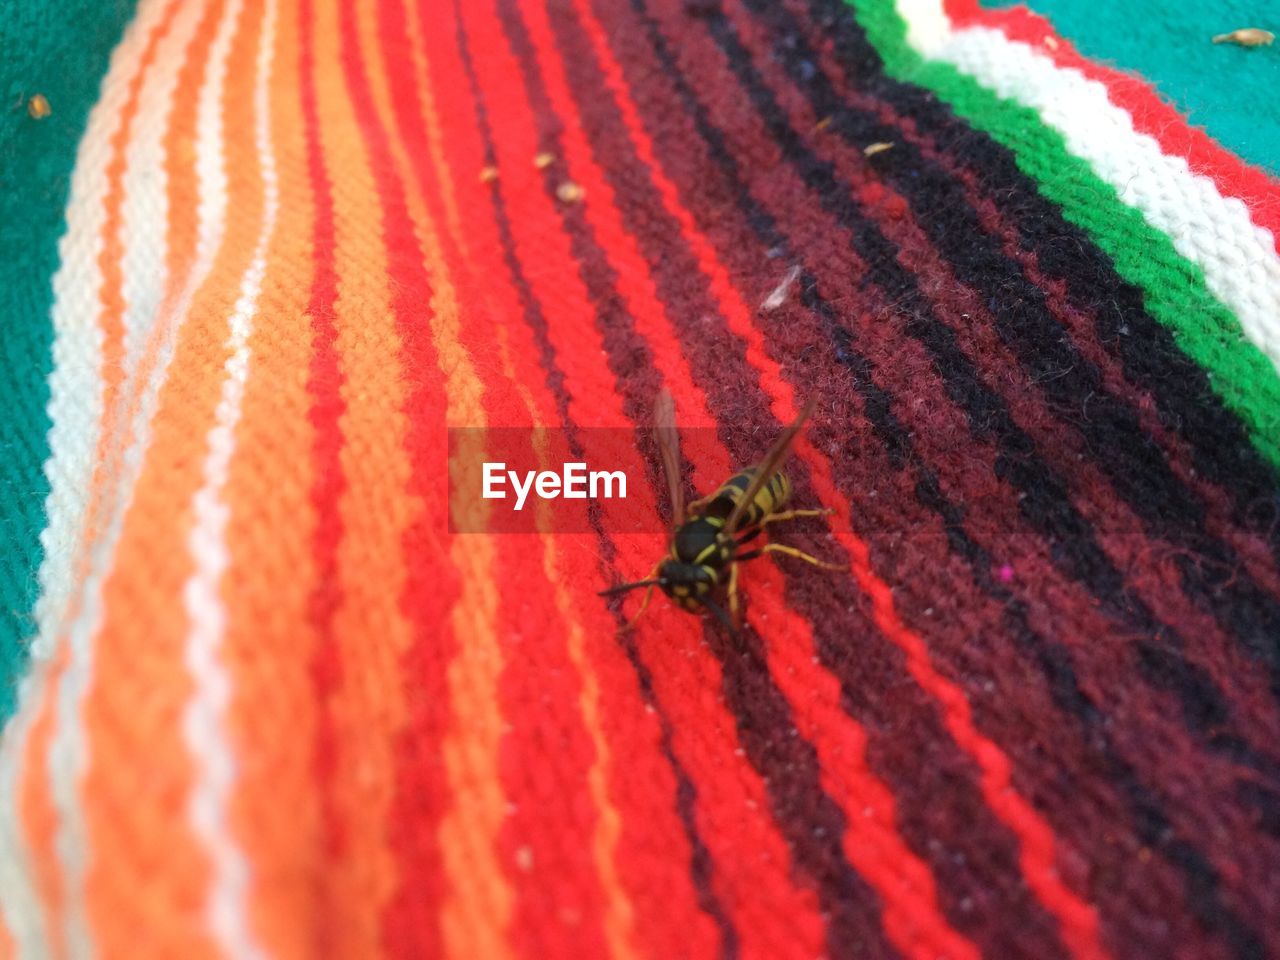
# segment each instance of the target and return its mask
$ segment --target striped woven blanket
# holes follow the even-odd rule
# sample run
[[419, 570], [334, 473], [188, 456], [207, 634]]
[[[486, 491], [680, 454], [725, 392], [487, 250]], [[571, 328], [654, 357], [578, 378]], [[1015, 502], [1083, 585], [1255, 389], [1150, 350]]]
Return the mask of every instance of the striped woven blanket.
[[[1280, 117], [1280, 51], [1235, 0], [1216, 22], [1149, 2], [1118, 3], [1091, 56], [1035, 13], [953, 0], [271, 0], [67, 0], [6, 11], [0, 294], [0, 957], [829, 960], [1253, 960], [1280, 955]], [[658, 590], [632, 629], [644, 591], [600, 597], [619, 583], [648, 580], [671, 543], [672, 499], [705, 495], [766, 452], [810, 408], [783, 468], [804, 517], [769, 525], [761, 559], [689, 567], [721, 582], [691, 613]], [[532, 463], [559, 468], [559, 448], [624, 475], [627, 496], [570, 501], [538, 479], [525, 532], [459, 529], [460, 508], [489, 521], [512, 506], [468, 492], [464, 458], [491, 465], [522, 444]], [[1134, 72], [1175, 61], [1212, 73], [1196, 123]], [[671, 395], [683, 472], [670, 489], [651, 430]], [[725, 587], [732, 567], [741, 604], [736, 625]]]

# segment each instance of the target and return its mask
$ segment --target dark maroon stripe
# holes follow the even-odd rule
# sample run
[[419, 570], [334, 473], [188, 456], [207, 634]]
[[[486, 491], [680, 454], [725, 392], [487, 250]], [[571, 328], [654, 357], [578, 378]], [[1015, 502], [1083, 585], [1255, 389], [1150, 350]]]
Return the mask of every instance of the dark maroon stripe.
[[[777, 233], [769, 217], [748, 198], [736, 171], [736, 162], [681, 74], [678, 67], [665, 48], [665, 41], [654, 29], [651, 19], [643, 18], [644, 30], [657, 50], [664, 75], [678, 86], [680, 95], [713, 156], [734, 183], [737, 203], [765, 246], [781, 254], [786, 263], [795, 259], [785, 251], [784, 239]], [[865, 359], [853, 352], [847, 340], [836, 343], [836, 356], [855, 373], [855, 382], [865, 395], [868, 414], [873, 417], [891, 455], [899, 464], [914, 457], [909, 439], [897, 425], [886, 422], [890, 402], [879, 394], [870, 377]], [[1055, 699], [1066, 708], [1074, 707], [1092, 740], [1097, 740], [1096, 730], [1105, 729], [1105, 722], [1079, 691], [1067, 657], [1061, 655], [1061, 648], [1041, 647], [1041, 656], [1046, 664], [1056, 664], [1051, 673], [1046, 667]], [[1132, 777], [1132, 768], [1107, 745], [1105, 750], [1116, 762], [1107, 762], [1113, 776], [1119, 779], [1144, 837], [1165, 836], [1167, 828], [1157, 806], [1148, 800], [1143, 787]], [[1200, 890], [1207, 863], [1187, 845], [1175, 839], [1166, 841], [1167, 854], [1188, 872], [1187, 887]], [[800, 286], [806, 305], [820, 314], [829, 313], [829, 308], [816, 294], [813, 278], [802, 276]], [[721, 190], [714, 177], [698, 177], [698, 192], [718, 195]], [[972, 561], [979, 579], [989, 579], [986, 558]], [[621, 28], [615, 36], [619, 46], [627, 43], [633, 31]], [[949, 518], [948, 533], [961, 530], [953, 516]], [[1021, 640], [1027, 639], [1027, 631], [1015, 628], [1010, 632]], [[1207, 902], [1204, 912], [1213, 913], [1217, 904]], [[614, 22], [622, 22], [615, 9], [610, 9]], [[987, 586], [999, 598], [1005, 591]], [[955, 514], [960, 513], [953, 505], [949, 509]]]
[[[336, 351], [335, 303], [337, 288], [333, 199], [320, 139], [315, 84], [314, 32], [311, 0], [299, 3], [299, 86], [309, 178], [314, 211], [312, 236], [314, 271], [307, 310], [312, 326], [312, 356], [306, 385], [312, 404], [307, 416], [315, 432], [312, 453], [314, 477], [310, 496], [316, 515], [312, 546], [315, 567], [313, 588], [309, 596], [308, 618], [316, 634], [316, 647], [310, 667], [317, 708], [314, 767], [321, 817], [323, 858], [332, 864], [342, 858], [345, 844], [341, 820], [333, 806], [332, 787], [337, 768], [335, 723], [330, 701], [342, 682], [342, 664], [332, 622], [341, 598], [337, 573], [337, 547], [343, 533], [339, 503], [346, 483], [341, 464], [343, 437], [339, 424], [345, 408], [341, 393], [343, 378]], [[316, 950], [332, 940], [326, 927], [333, 916], [319, 882], [313, 939]]]
[[[868, 111], [856, 109], [838, 97], [825, 74], [812, 66], [816, 54], [801, 35], [799, 25], [781, 5], [747, 0], [747, 5], [771, 30], [773, 58], [782, 65], [817, 115], [833, 117], [829, 128], [853, 146], [894, 138], [895, 148], [872, 159], [877, 172], [902, 193], [918, 213], [920, 224], [962, 279], [989, 299], [1002, 338], [1017, 350], [1026, 371], [1042, 386], [1051, 405], [1063, 411], [1088, 411], [1075, 420], [1123, 500], [1143, 518], [1150, 534], [1196, 554], [1181, 565], [1185, 588], [1213, 611], [1214, 616], [1273, 672], [1273, 690], [1280, 695], [1280, 604], [1243, 573], [1233, 550], [1204, 533], [1203, 506], [1172, 473], [1163, 457], [1142, 431], [1132, 410], [1106, 390], [1098, 370], [1062, 338], [1039, 290], [984, 231], [964, 198], [961, 186], [890, 126]], [[796, 151], [792, 162], [810, 164], [811, 159]]]
[[[721, 960], [734, 960], [738, 955], [739, 936], [713, 887], [714, 864], [696, 823], [697, 791], [689, 774], [674, 752], [671, 721], [655, 696], [652, 677], [636, 648], [634, 638], [624, 629], [625, 619], [615, 608], [619, 639], [637, 679], [643, 700], [659, 721], [661, 752], [671, 768], [677, 785], [676, 810], [691, 849], [690, 871], [701, 908], [712, 920], [721, 934]], [[490, 186], [494, 217], [501, 240], [503, 257], [522, 306], [522, 318], [539, 347], [539, 366], [543, 369], [546, 383], [556, 403], [561, 428], [565, 431], [569, 449], [576, 459], [585, 457], [577, 426], [569, 416], [569, 395], [565, 388], [565, 376], [558, 364], [541, 305], [534, 296], [517, 254], [509, 220], [497, 183]], [[476, 121], [484, 146], [486, 165], [497, 166], [492, 131], [483, 94], [476, 76], [460, 8], [461, 0], [454, 0], [456, 40], [476, 112]], [[616, 562], [617, 550], [610, 536], [605, 532], [599, 503], [588, 503], [589, 519], [598, 548], [600, 565], [605, 582], [620, 582], [621, 576]], [[627, 412], [637, 424], [643, 415], [634, 409]], [[651, 482], [657, 487], [656, 463]]]
[[[745, 209], [745, 215], [757, 229], [764, 246], [779, 256], [780, 263], [790, 263], [796, 259], [787, 248], [785, 240], [773, 227], [766, 213], [756, 207]], [[873, 417], [891, 417], [888, 399], [877, 390], [861, 357], [846, 350], [841, 357], [846, 364], [856, 365], [859, 373], [857, 383], [865, 388], [868, 409]], [[663, 75], [683, 85], [682, 93], [687, 105], [693, 104], [689, 111], [696, 117], [701, 131], [710, 134], [708, 138], [713, 144], [718, 142], [718, 134], [709, 125], [704, 111], [699, 108], [688, 87], [684, 85], [677, 66], [669, 57], [662, 61]], [[895, 425], [884, 431], [891, 457], [896, 457], [900, 465], [904, 457], [911, 456], [909, 437]], [[812, 278], [802, 275], [799, 287], [807, 306], [818, 312], [829, 313], [828, 306], [815, 296]], [[718, 177], [696, 176], [691, 178], [696, 182], [698, 192], [719, 193]], [[846, 664], [845, 671], [849, 677], [850, 651], [846, 641], [834, 654], [832, 658], [836, 664]], [[895, 680], [885, 684], [863, 677], [862, 690], [887, 687], [892, 690]], [[855, 681], [846, 687], [850, 697], [864, 697], [868, 694], [857, 692], [859, 684]], [[880, 483], [882, 493], [887, 492], [873, 470], [868, 476], [869, 483]], [[818, 382], [824, 382], [823, 371], [815, 369], [812, 376]], [[641, 31], [621, 30], [618, 37], [629, 37]], [[733, 162], [727, 151], [720, 151], [720, 157], [727, 160], [732, 168]], [[934, 797], [945, 795], [947, 788], [940, 784]], [[661, 52], [665, 43], [660, 36], [653, 36]], [[652, 23], [647, 21], [646, 28], [653, 35]], [[739, 186], [737, 192], [739, 197], [745, 195]], [[928, 631], [935, 635], [936, 639], [937, 627]], [[614, 22], [620, 20], [614, 9]], [[884, 721], [889, 724], [893, 722], [887, 716]], [[925, 837], [934, 836], [926, 831]], [[930, 859], [937, 859], [936, 852]], [[856, 459], [850, 468], [856, 467]], [[870, 656], [874, 651], [865, 651]], [[650, 70], [647, 64], [643, 69]], [[702, 90], [706, 85], [700, 84]]]
[[[1195, 452], [1197, 470], [1231, 493], [1237, 523], [1267, 540], [1276, 556], [1280, 558], [1280, 502], [1275, 471], [1256, 453], [1240, 420], [1217, 399], [1204, 371], [1177, 348], [1170, 332], [1144, 310], [1142, 291], [1120, 279], [1112, 262], [1081, 229], [1064, 219], [1059, 208], [1040, 194], [1034, 181], [1019, 170], [1011, 151], [955, 116], [949, 105], [930, 92], [885, 76], [881, 59], [843, 0], [803, 0], [811, 12], [809, 22], [819, 26], [823, 43], [830, 45], [854, 86], [910, 116], [920, 129], [972, 170], [1033, 249], [1050, 278], [1063, 284], [1074, 307], [1097, 315], [1097, 339], [1119, 357], [1129, 378], [1157, 399], [1165, 427], [1186, 440]], [[786, 22], [782, 36], [796, 37], [803, 23]]]
[[[1124, 522], [1124, 506], [1111, 500], [1111, 487], [1097, 472], [1089, 456], [1092, 450], [1079, 444], [1074, 428], [1050, 418], [1035, 402], [1035, 385], [1015, 376], [1007, 378], [1005, 403], [1017, 403], [1032, 419], [1027, 429], [1036, 431], [1037, 453], [1054, 459], [1059, 468], [1073, 475], [1077, 494], [1086, 497], [1084, 508], [1103, 519], [1104, 528], [1093, 533], [1107, 536], [1116, 555], [1110, 566], [1129, 568], [1131, 585], [1142, 584], [1142, 596], [1159, 605], [1146, 611], [1154, 624], [1178, 624], [1178, 639], [1194, 638], [1185, 655], [1173, 660], [1146, 658], [1141, 662], [1168, 690], [1186, 692], [1185, 706], [1193, 717], [1210, 718], [1216, 732], [1228, 714], [1223, 690], [1238, 690], [1236, 701], [1266, 694], [1248, 679], [1241, 681], [1226, 664], [1230, 661], [1230, 638], [1219, 633], [1209, 621], [1197, 625], [1198, 611], [1185, 603], [1178, 571], [1170, 556], [1183, 560], [1185, 552], [1158, 549], [1156, 545], [1137, 540], [1130, 522]], [[1018, 363], [1011, 356], [1001, 361], [1002, 342], [988, 333], [990, 318], [981, 302], [963, 303], [967, 291], [949, 276], [931, 275], [928, 251], [922, 251], [902, 219], [891, 217], [879, 220], [891, 248], [912, 259], [921, 285], [948, 291], [959, 301], [954, 304], [934, 295], [938, 318], [956, 332], [955, 349], [976, 362], [972, 372], [994, 385], [1006, 379], [1000, 367]], [[1273, 758], [1257, 751], [1240, 750], [1246, 741], [1238, 737], [1229, 745], [1231, 754], [1271, 777], [1278, 769]], [[833, 165], [832, 173], [838, 184], [848, 182], [849, 175]], [[938, 216], [933, 220], [956, 219], [949, 203], [946, 217]], [[1017, 446], [1033, 440], [1025, 435], [1017, 437]], [[1214, 562], [1197, 555], [1194, 562], [1201, 564]], [[1052, 501], [1045, 501], [1046, 510], [1056, 509]], [[1167, 663], [1178, 667], [1177, 672], [1164, 668]], [[771, 61], [759, 69], [770, 71]], [[1046, 462], [1044, 468], [1051, 472], [1055, 469]]]
[[[1127, 378], [1122, 365], [1096, 337], [1097, 309], [1091, 304], [1081, 310], [1066, 298], [1066, 284], [1045, 275], [1037, 256], [1000, 205], [1005, 197], [992, 197], [982, 189], [978, 173], [958, 162], [961, 158], [942, 152], [933, 138], [921, 132], [913, 116], [900, 114], [891, 104], [845, 84], [838, 87], [843, 100], [875, 115], [896, 129], [900, 138], [917, 146], [923, 155], [959, 184], [969, 207], [973, 208], [983, 229], [997, 240], [1006, 256], [1017, 262], [1032, 283], [1045, 291], [1049, 309], [1083, 355], [1100, 370], [1110, 390], [1133, 410], [1144, 433], [1165, 452], [1180, 481], [1205, 505], [1207, 529], [1235, 549], [1259, 584], [1272, 595], [1280, 595], [1280, 571], [1270, 543], [1256, 531], [1241, 526], [1236, 519], [1237, 504], [1231, 494], [1196, 470], [1195, 451], [1180, 437], [1163, 426], [1155, 398]], [[816, 68], [837, 79], [845, 74], [833, 56], [827, 34], [818, 29], [810, 29], [813, 47], [820, 56]], [[807, 10], [807, 0], [785, 0], [789, 9]], [[827, 146], [834, 145], [831, 137], [815, 138]], [[1268, 527], [1267, 537], [1276, 532]], [[797, 19], [807, 21], [803, 12]]]

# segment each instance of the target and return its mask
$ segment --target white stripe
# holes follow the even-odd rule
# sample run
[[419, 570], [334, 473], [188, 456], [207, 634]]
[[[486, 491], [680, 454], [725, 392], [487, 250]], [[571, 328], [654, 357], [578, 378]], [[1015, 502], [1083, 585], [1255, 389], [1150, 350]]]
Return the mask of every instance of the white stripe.
[[[88, 762], [80, 711], [91, 680], [93, 643], [102, 619], [102, 587], [109, 573], [136, 482], [151, 438], [151, 426], [176, 345], [177, 337], [196, 292], [207, 277], [224, 237], [227, 202], [222, 116], [227, 64], [241, 9], [238, 2], [223, 9], [208, 57], [197, 100], [197, 246], [193, 266], [170, 304], [153, 301], [151, 318], [135, 312], [129, 346], [128, 369], [133, 375], [148, 335], [156, 339], [156, 364], [145, 383], [131, 382], [140, 397], [132, 423], [132, 440], [124, 452], [109, 521], [92, 550], [89, 573], [85, 579], [81, 612], [69, 629], [72, 657], [58, 697], [59, 728], [51, 750], [50, 764], [53, 793], [60, 815], [57, 848], [66, 879], [68, 943], [72, 957], [90, 956], [92, 949], [84, 909], [84, 880], [88, 849], [87, 831], [78, 804], [78, 786]], [[185, 1], [171, 33], [185, 48], [162, 51], [180, 67], [185, 60], [184, 50], [201, 18], [204, 4]], [[152, 265], [149, 255], [126, 247], [122, 269], [148, 270]], [[162, 139], [172, 107], [172, 90], [161, 107], [166, 117], [159, 134]], [[158, 162], [159, 176], [163, 177], [163, 140], [151, 158]], [[134, 219], [136, 232], [146, 233], [147, 223]], [[129, 217], [141, 217], [145, 204]], [[160, 75], [159, 88], [163, 87], [166, 75]], [[124, 275], [126, 285], [137, 282]]]
[[951, 23], [942, 6], [942, 0], [897, 0], [897, 9], [906, 26], [908, 44], [918, 52], [928, 57], [932, 57], [935, 51], [944, 46], [951, 32]]
[[270, 132], [269, 95], [276, 22], [276, 3], [267, 0], [258, 55], [255, 95], [256, 125], [255, 135], [264, 188], [263, 220], [250, 266], [242, 278], [239, 297], [230, 320], [225, 378], [207, 446], [202, 486], [193, 499], [194, 524], [188, 543], [195, 567], [183, 590], [190, 624], [186, 646], [186, 660], [194, 689], [183, 715], [183, 731], [197, 770], [187, 809], [194, 828], [210, 854], [213, 874], [205, 908], [213, 934], [225, 953], [237, 960], [254, 960], [265, 956], [250, 927], [248, 903], [251, 868], [228, 823], [228, 808], [236, 779], [235, 758], [225, 730], [225, 714], [231, 698], [231, 681], [219, 656], [226, 629], [226, 613], [220, 598], [220, 584], [229, 560], [225, 535], [230, 509], [222, 499], [232, 458], [251, 357], [249, 342], [263, 280], [268, 245], [274, 230], [278, 209], [278, 183]]
[[1224, 197], [1210, 178], [1193, 173], [1184, 157], [1164, 153], [1155, 138], [1136, 131], [1129, 113], [1110, 102], [1105, 85], [1084, 76], [1078, 69], [1061, 67], [1026, 43], [1009, 39], [1003, 32], [983, 27], [953, 30], [940, 42], [939, 16], [948, 25], [935, 0], [899, 0], [898, 11], [908, 23], [908, 40], [925, 56], [948, 63], [999, 95], [1035, 110], [1044, 122], [1062, 135], [1069, 151], [1089, 163], [1096, 175], [1115, 189], [1121, 201], [1140, 211], [1150, 225], [1169, 236], [1179, 254], [1202, 268], [1208, 290], [1236, 315], [1246, 336], [1280, 369], [1280, 259], [1272, 232], [1254, 223], [1245, 204], [1237, 197]]
[[19, 690], [18, 708], [0, 743], [0, 906], [19, 958], [47, 957], [47, 941], [42, 907], [33, 884], [30, 861], [17, 808], [17, 791], [24, 747], [50, 675], [49, 666], [75, 578], [74, 559], [85, 516], [102, 411], [100, 300], [102, 276], [99, 266], [110, 147], [131, 82], [137, 74], [149, 34], [163, 13], [165, 0], [144, 0], [115, 50], [77, 151], [66, 211], [67, 230], [59, 242], [59, 267], [53, 279], [53, 366], [49, 380], [50, 453], [44, 469], [51, 489], [46, 499], [47, 524], [41, 535], [43, 557], [38, 575], [40, 591], [35, 608], [37, 635], [30, 646], [31, 667]]
[[[131, 395], [141, 388], [144, 404], [132, 424], [132, 443], [104, 478], [102, 493], [105, 522], [91, 547], [89, 569], [82, 588], [81, 607], [69, 630], [71, 658], [58, 693], [56, 731], [49, 758], [51, 796], [61, 817], [54, 845], [63, 871], [67, 899], [66, 932], [69, 956], [88, 959], [93, 953], [84, 894], [88, 857], [87, 827], [79, 802], [79, 787], [91, 762], [81, 713], [94, 667], [93, 642], [102, 621], [102, 590], [122, 531], [125, 515], [150, 437], [151, 400], [168, 370], [163, 351], [148, 383], [140, 385], [133, 379], [146, 334], [155, 322], [167, 281], [166, 248], [167, 197], [164, 163], [163, 138], [171, 118], [177, 74], [202, 13], [202, 3], [184, 3], [165, 37], [158, 43], [153, 67], [139, 92], [138, 108], [126, 153], [122, 215], [122, 291], [124, 299], [125, 369], [129, 375], [118, 398], [118, 412], [124, 415]], [[119, 457], [124, 431], [118, 421], [115, 436], [108, 438], [108, 457]]]
[[[132, 382], [149, 332], [157, 321], [162, 299], [168, 283], [167, 230], [160, 226], [169, 223], [169, 202], [164, 141], [170, 126], [178, 76], [187, 59], [186, 52], [204, 12], [205, 3], [182, 2], [167, 34], [157, 46], [154, 66], [139, 94], [139, 108], [125, 153], [122, 219], [122, 290], [125, 307], [123, 319], [126, 384]], [[133, 392], [126, 386], [125, 395]]]

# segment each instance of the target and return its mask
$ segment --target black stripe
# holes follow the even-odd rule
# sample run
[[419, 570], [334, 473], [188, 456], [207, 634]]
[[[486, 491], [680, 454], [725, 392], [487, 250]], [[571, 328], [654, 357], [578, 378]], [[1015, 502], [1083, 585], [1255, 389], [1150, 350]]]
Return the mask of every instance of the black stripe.
[[1240, 959], [1266, 956], [1261, 937], [1225, 902], [1220, 876], [1207, 857], [1176, 831], [1158, 800], [1142, 781], [1138, 772], [1116, 747], [1105, 715], [1082, 689], [1066, 649], [1039, 636], [1030, 625], [1026, 604], [990, 575], [994, 564], [989, 554], [963, 531], [963, 513], [945, 498], [932, 474], [922, 467], [917, 491], [921, 501], [935, 507], [948, 519], [947, 534], [955, 551], [966, 558], [983, 591], [1005, 602], [1004, 616], [1011, 637], [1038, 664], [1056, 707], [1075, 719], [1100, 766], [1100, 773], [1118, 789], [1127, 806], [1138, 840], [1180, 870], [1188, 906], [1207, 931], [1222, 938]]
[[[652, 675], [636, 649], [634, 639], [623, 628], [626, 622], [617, 605], [613, 608], [621, 644], [636, 676], [644, 703], [657, 717], [660, 729], [660, 748], [676, 779], [676, 810], [691, 850], [690, 869], [700, 908], [710, 917], [720, 933], [722, 960], [734, 960], [738, 955], [739, 936], [713, 886], [714, 864], [696, 822], [697, 790], [687, 770], [675, 754], [671, 721], [654, 694]], [[521, 301], [523, 318], [539, 347], [539, 362], [555, 400], [570, 451], [576, 460], [585, 458], [575, 422], [571, 421], [564, 373], [559, 367], [540, 303], [534, 296], [516, 253], [509, 219], [496, 182], [490, 188], [494, 215], [501, 239], [504, 258]], [[476, 110], [476, 120], [483, 140], [486, 165], [496, 165], [492, 134], [484, 97], [474, 70], [460, 6], [464, 0], [454, 0], [456, 40]], [[604, 529], [601, 508], [596, 501], [587, 502], [590, 524], [598, 545], [601, 569], [606, 582], [617, 582], [620, 576], [616, 563], [617, 549]]]
[[789, 702], [774, 682], [764, 657], [762, 639], [747, 625], [731, 636], [708, 620], [705, 630], [706, 642], [722, 665], [722, 688], [726, 704], [737, 720], [738, 737], [753, 766], [765, 777], [774, 815], [790, 844], [797, 864], [816, 883], [824, 916], [828, 917], [826, 936], [830, 955], [858, 960], [869, 957], [892, 957], [898, 954], [883, 938], [878, 897], [852, 868], [844, 854], [842, 840], [847, 828], [844, 814], [820, 784], [820, 765], [813, 745], [797, 734]]
[[[1141, 838], [1181, 872], [1190, 905], [1209, 931], [1223, 935], [1239, 958], [1262, 955], [1254, 949], [1261, 942], [1255, 931], [1222, 900], [1220, 876], [1207, 858], [1175, 831], [1159, 803], [1111, 741], [1108, 718], [1080, 687], [1067, 649], [1037, 634], [1028, 622], [1025, 605], [990, 577], [991, 559], [965, 532], [964, 512], [940, 490], [936, 479], [916, 454], [911, 437], [894, 416], [892, 397], [874, 382], [871, 362], [857, 351], [848, 332], [839, 326], [837, 311], [819, 294], [817, 279], [806, 271], [797, 280], [802, 303], [820, 317], [831, 339], [836, 360], [849, 371], [850, 380], [861, 395], [867, 416], [897, 469], [914, 468], [919, 475], [918, 494], [920, 502], [942, 516], [952, 549], [966, 560], [983, 592], [1005, 603], [1012, 635], [1041, 666], [1056, 706], [1072, 718], [1104, 766], [1104, 774], [1118, 786]], [[643, 0], [630, 0], [652, 49], [724, 179], [742, 215], [765, 249], [778, 251], [782, 260], [799, 262], [771, 214], [759, 205], [746, 185], [737, 162], [708, 111], [688, 83]], [[830, 645], [820, 630], [817, 635], [825, 665], [839, 677], [848, 697], [854, 697], [853, 684], [859, 680], [848, 669], [847, 644]]]

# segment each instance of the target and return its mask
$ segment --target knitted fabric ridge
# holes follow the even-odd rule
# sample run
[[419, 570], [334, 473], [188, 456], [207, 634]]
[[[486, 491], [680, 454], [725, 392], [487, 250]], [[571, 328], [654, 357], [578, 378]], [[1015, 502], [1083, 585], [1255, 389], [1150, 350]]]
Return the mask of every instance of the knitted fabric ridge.
[[[27, 669], [0, 744], [0, 957], [790, 958], [1254, 958], [1280, 955], [1280, 197], [1275, 180], [1207, 139], [1136, 79], [1088, 61], [1028, 11], [986, 12], [969, 0], [453, 0], [142, 0], [114, 55], [78, 151], [53, 286], [46, 518]], [[633, 632], [622, 629], [640, 599], [604, 600], [597, 591], [645, 576], [667, 545], [652, 519], [665, 509], [666, 485], [652, 450], [633, 453], [630, 497], [581, 507], [586, 534], [448, 534], [448, 427], [647, 428], [665, 387], [684, 427], [710, 428], [720, 443], [685, 452], [699, 492], [760, 457], [811, 397], [818, 405], [787, 466], [798, 506], [830, 509], [773, 536], [846, 568], [823, 572], [788, 558], [744, 564], [745, 626], [735, 635], [657, 599]]]

